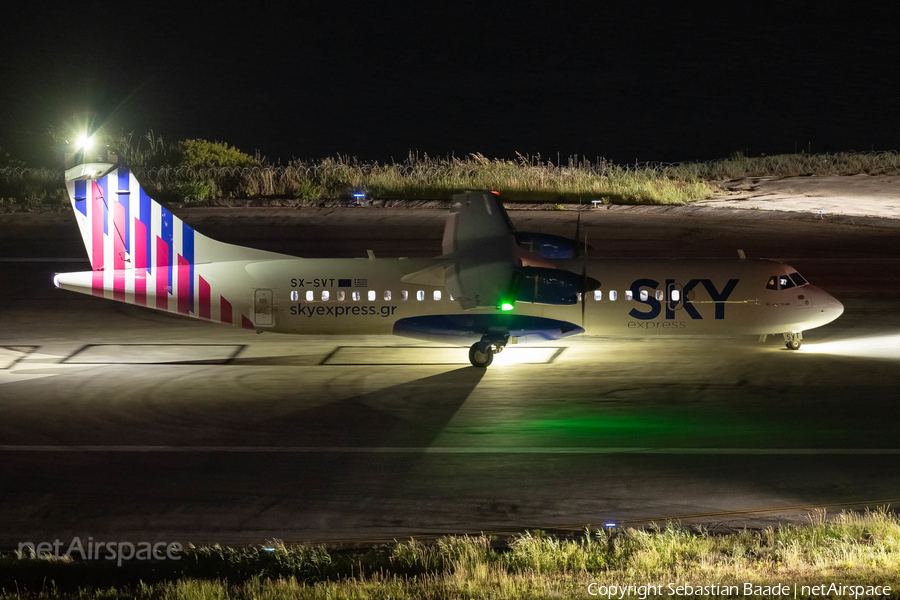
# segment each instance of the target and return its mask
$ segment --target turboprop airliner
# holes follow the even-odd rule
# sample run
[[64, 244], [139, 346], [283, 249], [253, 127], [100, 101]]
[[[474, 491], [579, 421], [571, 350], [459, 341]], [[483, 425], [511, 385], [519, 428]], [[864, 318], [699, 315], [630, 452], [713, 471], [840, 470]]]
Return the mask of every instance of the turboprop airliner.
[[748, 259], [592, 259], [580, 250], [582, 242], [555, 235], [516, 231], [496, 192], [471, 192], [454, 196], [444, 231], [442, 256], [430, 259], [307, 259], [219, 242], [200, 234], [146, 194], [131, 171], [109, 154], [99, 162], [83, 162], [65, 170], [67, 190], [93, 270], [58, 274], [53, 279], [58, 288], [249, 330], [297, 334], [388, 334], [467, 345], [472, 366], [484, 368], [510, 343], [559, 339], [579, 335], [639, 337], [663, 335], [726, 336], [782, 334], [787, 349], [799, 349], [803, 331], [830, 323], [841, 315], [844, 307], [835, 298], [807, 282], [793, 267], [777, 261]]

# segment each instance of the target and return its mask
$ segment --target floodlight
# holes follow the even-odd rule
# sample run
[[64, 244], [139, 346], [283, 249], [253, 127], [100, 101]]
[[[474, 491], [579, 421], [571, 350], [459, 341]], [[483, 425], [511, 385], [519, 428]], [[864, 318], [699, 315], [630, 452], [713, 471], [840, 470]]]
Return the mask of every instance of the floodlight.
[[80, 135], [76, 142], [76, 148], [81, 149], [88, 151], [93, 147], [94, 141], [93, 137], [86, 135]]

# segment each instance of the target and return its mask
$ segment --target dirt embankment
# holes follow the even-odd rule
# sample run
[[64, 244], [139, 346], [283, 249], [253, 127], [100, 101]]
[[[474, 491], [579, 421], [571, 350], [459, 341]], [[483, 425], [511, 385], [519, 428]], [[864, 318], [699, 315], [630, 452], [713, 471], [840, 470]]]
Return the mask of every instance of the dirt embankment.
[[863, 216], [900, 219], [900, 176], [871, 176], [862, 174], [849, 176], [818, 176], [778, 178], [772, 177], [751, 177], [717, 183], [720, 190], [711, 199], [698, 202], [697, 206], [802, 212], [806, 213], [853, 216]]

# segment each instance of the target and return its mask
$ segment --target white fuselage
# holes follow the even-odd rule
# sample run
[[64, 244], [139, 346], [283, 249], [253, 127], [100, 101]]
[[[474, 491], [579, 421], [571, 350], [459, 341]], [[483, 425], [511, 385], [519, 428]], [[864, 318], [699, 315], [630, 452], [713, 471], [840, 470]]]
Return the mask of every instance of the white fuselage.
[[[768, 279], [793, 271], [786, 264], [765, 260], [711, 259], [612, 259], [587, 261], [587, 274], [602, 282], [599, 291], [586, 293], [583, 321], [581, 304], [563, 306], [516, 303], [511, 313], [550, 318], [582, 326], [587, 335], [637, 336], [679, 334], [698, 335], [766, 334], [808, 330], [829, 323], [841, 314], [843, 307], [832, 296], [810, 285], [783, 290], [765, 289]], [[400, 282], [402, 276], [438, 263], [434, 260], [388, 259], [291, 259], [283, 260], [216, 263], [196, 266], [197, 272], [226, 293], [258, 330], [295, 334], [391, 334], [396, 320], [425, 315], [494, 313], [499, 309], [462, 310], [443, 286], [408, 285]], [[559, 266], [575, 271], [582, 265], [578, 260]], [[210, 320], [217, 320], [214, 308]]]

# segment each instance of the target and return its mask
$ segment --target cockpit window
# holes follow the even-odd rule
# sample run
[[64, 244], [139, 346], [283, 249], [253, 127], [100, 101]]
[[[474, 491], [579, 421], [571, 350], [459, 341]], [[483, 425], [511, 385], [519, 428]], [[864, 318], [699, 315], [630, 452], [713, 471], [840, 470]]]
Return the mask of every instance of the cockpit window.
[[767, 283], [766, 289], [775, 290], [782, 290], [808, 285], [808, 283], [798, 272], [792, 272], [788, 274], [771, 276]]
[[799, 273], [795, 272], [789, 274], [789, 276], [797, 286], [802, 286], [808, 283]]

